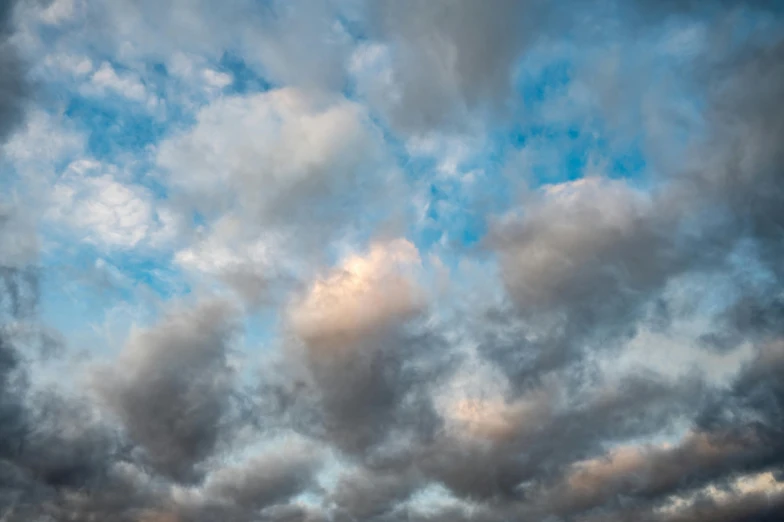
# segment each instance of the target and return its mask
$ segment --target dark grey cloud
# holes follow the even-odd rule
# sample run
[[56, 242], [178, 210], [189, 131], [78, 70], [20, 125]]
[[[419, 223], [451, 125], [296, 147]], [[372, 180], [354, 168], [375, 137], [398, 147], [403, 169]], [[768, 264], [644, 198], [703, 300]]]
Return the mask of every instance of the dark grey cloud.
[[117, 415], [131, 439], [144, 449], [153, 467], [174, 480], [190, 481], [199, 475], [196, 467], [214, 452], [228, 421], [234, 374], [228, 365], [229, 347], [236, 320], [232, 311], [225, 303], [206, 303], [193, 310], [187, 310], [182, 315], [172, 314], [156, 327], [132, 337], [115, 366], [98, 373], [95, 384], [111, 411]]
[[299, 418], [318, 419], [316, 426], [307, 427], [308, 432], [351, 454], [370, 454], [399, 437], [413, 434], [417, 437], [428, 437], [438, 427], [439, 421], [428, 399], [430, 389], [447, 375], [451, 364], [450, 358], [443, 358], [443, 340], [429, 333], [419, 333], [397, 327], [390, 331], [374, 332], [363, 338], [336, 345], [330, 342], [307, 346], [303, 359], [308, 375], [300, 387], [284, 393], [290, 397], [287, 408], [294, 415], [292, 420], [296, 425]]
[[[578, 321], [578, 329], [558, 328], [556, 337], [544, 336], [560, 356], [538, 373], [584, 360], [585, 354], [563, 348], [561, 343], [586, 343], [585, 327], [604, 336], [624, 325], [636, 326], [643, 318], [636, 307], [656, 300], [667, 281], [682, 273], [713, 273], [742, 244], [752, 244], [753, 259], [768, 276], [763, 283], [738, 282], [734, 301], [720, 318], [722, 330], [709, 340], [731, 343], [725, 350], [749, 341], [756, 343], [758, 355], [738, 377], [728, 392], [714, 391], [700, 409], [692, 409], [695, 432], [673, 448], [637, 448], [628, 454], [619, 453], [595, 463], [599, 467], [569, 474], [562, 485], [548, 493], [534, 489], [539, 500], [552, 495], [551, 505], [542, 512], [571, 516], [578, 512], [602, 511], [598, 519], [621, 520], [666, 520], [651, 510], [670, 494], [685, 494], [712, 482], [724, 483], [743, 474], [776, 470], [781, 466], [780, 434], [781, 384], [776, 376], [780, 364], [779, 313], [781, 233], [781, 186], [784, 165], [779, 144], [783, 135], [778, 114], [782, 89], [780, 44], [745, 47], [712, 70], [710, 136], [698, 149], [702, 159], [670, 179], [663, 195], [670, 199], [665, 207], [669, 232], [658, 242], [646, 236], [646, 227], [655, 225], [661, 214], [635, 216], [625, 224], [610, 224], [613, 239], [603, 242], [607, 222], [601, 212], [575, 220], [556, 212], [541, 223], [547, 232], [536, 230], [537, 202], [533, 202], [527, 218], [510, 226], [512, 248], [529, 248], [528, 256], [505, 261], [507, 272], [524, 275], [522, 282], [507, 276], [507, 285], [516, 303], [514, 312], [529, 318], [543, 308], [547, 319], [567, 306], [568, 326]], [[725, 505], [711, 499], [673, 516], [673, 520], [725, 519], [730, 520], [763, 520], [781, 517], [781, 506], [774, 501], [765, 506], [759, 504], [760, 495], [739, 495]], [[699, 227], [690, 244], [681, 246], [672, 238], [683, 223]], [[624, 293], [625, 287], [643, 283], [651, 286], [636, 286], [631, 301]], [[536, 348], [535, 343], [522, 341], [515, 346], [520, 350]], [[579, 448], [579, 442], [561, 441], [560, 448]], [[567, 212], [580, 212], [580, 202], [571, 201]], [[504, 362], [511, 364], [514, 346], [506, 350]], [[559, 273], [559, 262], [569, 263], [570, 269]], [[620, 435], [612, 429], [597, 440]], [[601, 313], [612, 305], [617, 308], [602, 318]], [[675, 394], [673, 403], [692, 394]], [[630, 256], [638, 256], [638, 261], [625, 265]], [[719, 219], [701, 219], [708, 213]], [[495, 344], [486, 349], [493, 357]], [[700, 249], [709, 252], [709, 257], [700, 255]], [[588, 323], [581, 322], [586, 309]], [[559, 239], [574, 233], [566, 242]], [[624, 205], [635, 199], [625, 197]]]
[[[626, 448], [575, 469], [550, 490], [537, 491], [538, 497], [550, 503], [547, 510], [554, 513], [565, 514], [598, 510], [603, 514], [598, 519], [621, 520], [758, 520], [774, 519], [782, 515], [779, 490], [748, 492], [748, 485], [760, 474], [773, 473], [774, 477], [779, 474], [782, 466], [781, 421], [782, 393], [780, 380], [776, 375], [780, 374], [783, 354], [780, 340], [760, 348], [756, 357], [743, 369], [729, 389], [714, 391], [706, 400], [697, 416], [693, 430], [676, 445]], [[656, 513], [652, 508], [660, 506], [671, 493], [697, 498], [687, 509]], [[730, 495], [728, 499], [704, 492], [703, 487], [719, 484], [714, 491]], [[738, 491], [737, 481], [747, 482], [747, 492]], [[762, 498], [769, 498], [769, 503], [760, 502]]]
[[16, 48], [10, 40], [10, 36], [13, 30], [13, 18], [17, 2], [13, 0], [3, 0], [0, 4], [0, 140], [4, 140], [15, 126], [20, 122], [24, 111], [24, 105], [29, 89], [25, 76], [25, 68]]
[[301, 441], [284, 442], [276, 446], [266, 454], [259, 456], [240, 466], [228, 467], [211, 474], [205, 488], [206, 495], [219, 501], [251, 511], [280, 504], [289, 498], [309, 488], [323, 456], [320, 449], [312, 443]]
[[[110, 459], [106, 456], [114, 449], [111, 438], [104, 433], [81, 404], [70, 404], [53, 395], [32, 390], [27, 364], [37, 355], [29, 349], [48, 345], [47, 330], [37, 320], [40, 270], [35, 266], [36, 250], [34, 230], [19, 204], [3, 202], [0, 211], [0, 423], [0, 515], [7, 520], [25, 520], [41, 513], [40, 506], [51, 498], [50, 492], [62, 487], [82, 488], [99, 479]], [[17, 1], [0, 1], [0, 140], [4, 141], [22, 119], [28, 91], [24, 66], [11, 39]]]
[[[110, 489], [112, 467], [123, 459], [124, 446], [95, 416], [93, 409], [85, 402], [63, 398], [54, 391], [38, 390], [31, 386], [27, 364], [36, 355], [29, 353], [30, 344], [20, 340], [11, 326], [21, 321], [36, 322], [37, 292], [36, 286], [37, 272], [32, 266], [25, 269], [5, 269], [0, 291], [0, 416], [2, 420], [0, 436], [0, 509], [6, 520], [28, 520], [47, 512], [56, 517], [70, 509], [63, 506], [70, 501], [57, 495], [59, 491], [85, 491]], [[128, 491], [129, 498], [134, 492]]]
[[459, 496], [478, 500], [499, 499], [537, 502], [536, 486], [560, 474], [574, 462], [601, 451], [604, 444], [642, 437], [656, 432], [681, 415], [687, 415], [697, 407], [685, 401], [686, 397], [692, 396], [695, 402], [700, 395], [697, 387], [690, 381], [674, 384], [640, 376], [582, 398], [574, 398], [572, 407], [563, 411], [543, 410], [536, 416], [524, 416], [506, 438], [491, 445], [447, 437], [435, 441], [432, 445], [421, 449], [423, 453], [416, 455], [416, 462], [428, 475], [437, 479]]
[[[225, 365], [228, 338], [233, 328], [231, 310], [218, 303], [208, 303], [171, 316], [127, 345], [120, 358], [126, 365], [102, 370], [96, 383], [109, 410], [121, 420], [119, 426], [98, 414], [91, 398], [62, 395], [62, 390], [37, 390], [29, 381], [26, 357], [6, 331], [7, 321], [22, 317], [14, 311], [32, 307], [29, 303], [7, 301], [1, 335], [0, 412], [3, 422], [0, 432], [0, 509], [5, 519], [16, 522], [41, 517], [78, 522], [108, 519], [123, 521], [204, 521], [217, 519], [240, 522], [254, 519], [273, 508], [266, 520], [317, 520], [316, 514], [286, 506], [289, 498], [314, 487], [314, 478], [323, 458], [323, 448], [307, 441], [272, 442], [273, 447], [236, 466], [214, 464], [203, 481], [194, 484], [195, 498], [183, 498], [172, 495], [174, 481], [193, 481], [204, 459], [215, 458], [233, 433], [225, 432], [230, 428], [241, 429], [229, 403], [230, 373]], [[36, 298], [24, 288], [19, 288], [20, 299]]]
[[371, 520], [384, 517], [399, 503], [410, 497], [424, 482], [421, 475], [411, 468], [399, 470], [395, 469], [375, 469], [363, 467], [351, 470], [342, 475], [328, 498], [329, 502], [334, 503], [338, 509], [338, 515], [346, 516], [352, 519]]
[[[660, 295], [669, 280], [705, 256], [697, 243], [679, 244], [679, 238], [673, 233], [677, 226], [678, 209], [673, 209], [664, 196], [642, 196], [625, 183], [596, 178], [581, 180], [549, 191], [527, 202], [524, 218], [498, 222], [489, 241], [500, 257], [501, 273], [515, 310], [497, 309], [491, 317], [502, 323], [511, 321], [507, 314], [523, 319], [522, 328], [513, 346], [507, 347], [494, 341], [497, 328], [489, 326], [487, 339], [482, 348], [488, 355], [503, 357], [506, 371], [519, 371], [518, 379], [572, 363], [586, 348], [633, 336], [637, 323], [651, 312], [651, 302]], [[508, 360], [510, 356], [519, 358], [524, 352], [531, 360]]]

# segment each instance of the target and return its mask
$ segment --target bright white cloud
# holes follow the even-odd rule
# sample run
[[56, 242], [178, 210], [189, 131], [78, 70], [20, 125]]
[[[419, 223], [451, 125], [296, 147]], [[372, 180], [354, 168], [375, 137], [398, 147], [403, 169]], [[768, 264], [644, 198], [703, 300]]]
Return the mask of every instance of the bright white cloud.
[[232, 84], [233, 80], [232, 75], [212, 69], [206, 68], [202, 70], [202, 76], [207, 85], [214, 88], [222, 89]]
[[367, 254], [349, 256], [327, 276], [314, 282], [304, 297], [293, 302], [288, 311], [289, 320], [295, 332], [305, 340], [315, 340], [330, 338], [354, 338], [385, 327], [409, 316], [423, 305], [424, 293], [416, 281], [416, 270], [422, 266], [417, 248], [407, 240], [399, 239], [388, 242], [373, 244]]
[[234, 78], [229, 72], [220, 70], [204, 56], [178, 52], [165, 58], [167, 73], [177, 80], [177, 86], [168, 92], [166, 99], [169, 103], [175, 101], [186, 104], [191, 111], [196, 111], [211, 100], [220, 95], [224, 89], [234, 83]]
[[158, 105], [159, 101], [155, 95], [150, 93], [138, 74], [128, 71], [118, 72], [109, 62], [104, 62], [91, 75], [89, 83], [83, 84], [81, 90], [82, 94], [104, 96], [110, 93], [121, 96], [132, 101], [145, 104], [148, 108], [153, 108]]
[[171, 232], [175, 224], [173, 218], [165, 212], [159, 215], [155, 210], [154, 199], [149, 191], [139, 186], [118, 181], [116, 167], [106, 167], [95, 161], [82, 160], [72, 164], [54, 187], [51, 196], [51, 205], [46, 217], [56, 225], [65, 225], [76, 235], [85, 241], [109, 248], [132, 248], [146, 241], [159, 242]]

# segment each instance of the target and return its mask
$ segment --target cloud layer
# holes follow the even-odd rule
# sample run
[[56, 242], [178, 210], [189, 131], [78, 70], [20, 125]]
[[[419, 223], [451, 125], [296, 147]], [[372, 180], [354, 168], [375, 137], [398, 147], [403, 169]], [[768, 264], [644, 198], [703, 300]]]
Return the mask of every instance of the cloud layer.
[[413, 1], [187, 2], [0, 1], [0, 521], [34, 520], [159, 522], [344, 521], [530, 521], [761, 522], [784, 518], [784, 148], [784, 19], [777, 1], [666, 2]]

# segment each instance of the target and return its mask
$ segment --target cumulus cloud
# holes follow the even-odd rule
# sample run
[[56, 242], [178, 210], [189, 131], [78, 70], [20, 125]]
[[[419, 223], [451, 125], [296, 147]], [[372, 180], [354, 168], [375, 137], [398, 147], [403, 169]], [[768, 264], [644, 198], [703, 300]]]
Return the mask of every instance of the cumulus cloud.
[[152, 465], [166, 475], [179, 480], [190, 480], [196, 472], [196, 466], [212, 454], [220, 440], [227, 418], [232, 387], [232, 372], [227, 361], [234, 320], [231, 309], [221, 303], [207, 303], [196, 309], [168, 317], [153, 329], [132, 334], [115, 367], [106, 368], [96, 376], [96, 386], [112, 412], [117, 415], [131, 438], [145, 450]]
[[279, 219], [282, 213], [295, 215], [324, 191], [336, 193], [347, 188], [347, 184], [358, 182], [363, 168], [374, 161], [379, 146], [377, 135], [361, 106], [345, 99], [315, 96], [294, 88], [286, 88], [247, 96], [240, 96], [221, 99], [200, 111], [195, 128], [166, 142], [160, 148], [157, 161], [169, 174], [172, 184], [194, 197], [197, 208], [207, 211], [236, 203], [242, 209], [265, 221]]
[[[92, 73], [89, 84], [84, 89], [87, 95], [94, 93], [100, 95], [112, 94], [121, 96], [133, 101], [147, 104], [148, 106], [153, 107], [157, 104], [157, 98], [146, 91], [147, 89], [140, 79], [131, 73], [118, 73], [108, 62], [104, 62]], [[87, 70], [87, 66], [80, 62], [75, 69], [77, 73]]]
[[499, 333], [492, 332], [482, 348], [486, 353], [503, 361], [506, 371], [518, 371], [517, 377], [544, 372], [573, 363], [598, 340], [603, 345], [629, 338], [638, 323], [654, 314], [666, 317], [661, 298], [668, 282], [688, 270], [691, 263], [698, 263], [703, 254], [698, 246], [680, 238], [678, 231], [681, 210], [672, 204], [667, 193], [643, 194], [623, 181], [588, 176], [580, 180], [545, 186], [528, 197], [522, 210], [511, 212], [494, 223], [488, 244], [499, 256], [501, 277], [511, 299], [511, 307], [497, 311], [500, 321], [526, 330], [522, 341], [530, 347], [525, 359], [516, 356], [516, 361], [507, 360], [505, 344], [493, 340]]
[[223, 468], [210, 475], [205, 487], [206, 495], [232, 506], [236, 505], [249, 509], [258, 509], [279, 504], [306, 489], [314, 477], [314, 473], [318, 468], [320, 458], [318, 448], [303, 440], [288, 440], [281, 443], [266, 453], [258, 456], [241, 466]]
[[123, 183], [116, 167], [103, 165], [91, 160], [78, 160], [70, 165], [68, 169], [56, 182], [49, 198], [49, 209], [46, 214], [47, 219], [61, 226], [65, 225], [70, 232], [79, 235], [81, 240], [107, 248], [131, 248], [144, 243], [153, 245], [174, 235], [177, 218], [164, 210], [155, 210], [155, 197], [146, 188], [130, 183]]
[[[220, 99], [199, 111], [195, 127], [165, 141], [158, 150], [157, 161], [177, 195], [176, 202], [183, 213], [198, 212], [208, 220], [196, 243], [176, 254], [178, 262], [187, 268], [222, 278], [250, 300], [257, 299], [270, 282], [279, 279], [309, 277], [313, 269], [323, 264], [328, 244], [349, 235], [360, 219], [384, 219], [394, 212], [397, 178], [395, 166], [384, 163], [385, 152], [380, 132], [362, 106], [340, 96], [322, 95], [296, 88], [288, 87], [246, 96], [233, 96]], [[379, 210], [368, 218], [360, 210], [377, 202]]]
[[643, 254], [665, 255], [657, 249], [643, 250], [657, 240], [655, 224], [651, 218], [651, 202], [621, 181], [610, 181], [599, 178], [586, 178], [577, 181], [545, 187], [539, 199], [529, 202], [521, 221], [510, 219], [499, 225], [498, 249], [502, 252], [501, 263], [505, 282], [522, 308], [558, 309], [564, 306], [578, 308], [594, 308], [604, 303], [588, 302], [600, 292], [604, 295], [638, 291], [649, 284], [649, 279], [656, 279], [659, 267], [666, 262]]
[[425, 304], [425, 293], [418, 283], [420, 260], [416, 247], [403, 238], [373, 244], [365, 255], [350, 255], [326, 277], [315, 280], [304, 295], [293, 300], [288, 309], [288, 322], [294, 336], [290, 348], [292, 355], [301, 359], [309, 374], [319, 403], [324, 412], [327, 432], [341, 445], [356, 450], [362, 450], [386, 435], [380, 427], [390, 421], [386, 417], [402, 405], [398, 403], [415, 383], [403, 380], [409, 358], [417, 348], [416, 333], [407, 330], [406, 325], [419, 315]]
[[348, 257], [326, 278], [314, 282], [305, 296], [292, 304], [289, 314], [289, 319], [296, 334], [307, 342], [319, 344], [334, 339], [338, 342], [348, 344], [357, 337], [372, 335], [373, 331], [384, 330], [387, 326], [404, 320], [423, 305], [424, 294], [415, 279], [417, 267], [422, 266], [417, 248], [407, 240], [398, 239], [389, 242], [373, 244], [366, 255], [353, 255]]

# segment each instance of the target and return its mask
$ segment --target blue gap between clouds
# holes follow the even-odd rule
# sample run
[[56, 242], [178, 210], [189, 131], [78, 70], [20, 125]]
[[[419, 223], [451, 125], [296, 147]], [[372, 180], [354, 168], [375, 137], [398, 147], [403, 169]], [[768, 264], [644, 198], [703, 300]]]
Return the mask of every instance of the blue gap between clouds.
[[559, 58], [550, 63], [536, 64], [531, 68], [521, 69], [517, 82], [517, 89], [522, 105], [515, 116], [516, 121], [509, 132], [506, 145], [510, 150], [520, 150], [526, 147], [543, 147], [554, 154], [539, 162], [534, 161], [528, 180], [534, 186], [572, 181], [582, 178], [592, 158], [607, 161], [606, 175], [611, 178], [637, 178], [643, 175], [646, 165], [639, 137], [621, 139], [622, 148], [617, 149], [618, 136], [612, 136], [605, 123], [598, 115], [586, 121], [576, 121], [557, 124], [547, 124], [537, 115], [537, 111], [554, 95], [562, 95], [572, 82], [573, 66], [569, 59]]
[[168, 126], [164, 123], [155, 121], [153, 117], [126, 101], [114, 98], [103, 100], [80, 97], [74, 97], [70, 102], [65, 112], [66, 116], [85, 128], [88, 137], [87, 144], [88, 151], [95, 159], [110, 161], [123, 153], [143, 151], [145, 147], [158, 141], [164, 134]]
[[245, 61], [234, 53], [225, 51], [218, 63], [218, 69], [232, 76], [233, 82], [223, 90], [227, 95], [238, 95], [256, 92], [264, 92], [273, 88], [273, 84], [249, 67]]
[[[42, 314], [45, 321], [64, 333], [79, 332], [86, 322], [102, 322], [107, 309], [122, 303], [135, 304], [138, 300], [138, 293], [143, 287], [165, 300], [177, 295], [187, 295], [191, 290], [178, 271], [168, 268], [168, 263], [163, 260], [127, 252], [104, 253], [91, 245], [80, 244], [78, 250], [60, 251], [55, 254], [45, 255], [41, 260], [41, 292]], [[95, 266], [99, 258], [107, 262], [103, 268]]]

